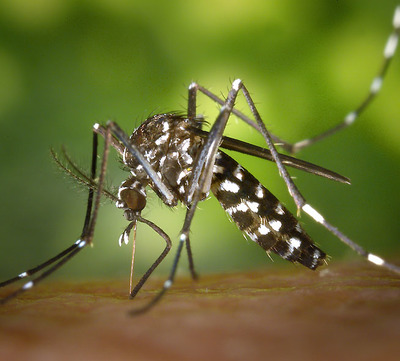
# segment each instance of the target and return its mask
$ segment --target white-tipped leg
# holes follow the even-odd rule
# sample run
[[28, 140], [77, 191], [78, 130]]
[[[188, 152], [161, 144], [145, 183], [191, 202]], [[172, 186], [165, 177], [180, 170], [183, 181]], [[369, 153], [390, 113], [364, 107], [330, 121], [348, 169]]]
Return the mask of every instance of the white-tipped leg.
[[241, 87], [242, 83], [241, 79], [238, 79], [234, 80], [232, 84], [232, 88], [237, 91], [239, 91], [240, 87]]
[[382, 87], [384, 78], [392, 58], [395, 54], [398, 45], [400, 32], [400, 6], [397, 6], [394, 13], [393, 20], [393, 30], [386, 42], [383, 52], [383, 60], [380, 68], [377, 74], [371, 83], [370, 90], [366, 96], [353, 111], [349, 112], [338, 124], [322, 133], [310, 138], [299, 141], [293, 144], [291, 144], [283, 140], [276, 137], [283, 148], [292, 153], [296, 153], [301, 150], [330, 136], [354, 123], [359, 117], [368, 107], [376, 96], [380, 91]]
[[385, 261], [381, 258], [371, 253], [369, 253], [367, 257], [368, 261], [369, 261], [375, 264], [375, 265], [382, 266], [385, 264]]
[[323, 225], [327, 230], [333, 234], [345, 244], [351, 248], [360, 255], [365, 258], [370, 262], [374, 264], [385, 268], [393, 272], [400, 274], [400, 267], [396, 265], [388, 263], [380, 257], [374, 254], [368, 252], [341, 232], [339, 229], [328, 223], [324, 217], [311, 206], [309, 204], [305, 204], [302, 209], [317, 222]]
[[172, 285], [173, 284], [171, 280], [166, 280], [164, 283], [163, 288], [165, 289], [169, 289]]
[[302, 209], [305, 212], [309, 215], [317, 222], [323, 224], [325, 220], [323, 216], [312, 207], [308, 204], [305, 204]]
[[384, 49], [384, 57], [386, 58], [392, 58], [396, 50], [398, 42], [398, 35], [397, 33], [393, 33], [389, 38]]

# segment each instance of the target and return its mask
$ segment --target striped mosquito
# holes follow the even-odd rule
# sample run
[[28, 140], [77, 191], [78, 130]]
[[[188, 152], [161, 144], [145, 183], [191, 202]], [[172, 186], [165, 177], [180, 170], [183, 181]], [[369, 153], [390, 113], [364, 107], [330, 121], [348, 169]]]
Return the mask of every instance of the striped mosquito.
[[[270, 133], [263, 122], [245, 85], [240, 79], [234, 80], [226, 99], [221, 99], [197, 83], [189, 85], [187, 115], [168, 113], [151, 116], [128, 137], [115, 122], [110, 121], [105, 125], [95, 124], [93, 128], [93, 140], [91, 174], [87, 176], [63, 150], [64, 161], [52, 150], [53, 158], [65, 172], [89, 189], [86, 214], [81, 235], [75, 243], [51, 259], [0, 284], [0, 288], [30, 276], [32, 278], [0, 301], [3, 303], [30, 289], [48, 276], [93, 242], [94, 233], [101, 197], [105, 196], [115, 202], [116, 206], [124, 211], [124, 216], [129, 222], [119, 239], [119, 244], [128, 243], [132, 230], [135, 244], [137, 223], [145, 223], [164, 240], [167, 246], [134, 287], [131, 269], [130, 298], [134, 297], [155, 269], [160, 264], [171, 249], [172, 243], [168, 235], [157, 225], [141, 216], [141, 212], [146, 206], [147, 190], [149, 186], [168, 207], [175, 207], [180, 201], [187, 207], [185, 219], [180, 233], [178, 246], [170, 274], [159, 293], [145, 306], [133, 310], [132, 314], [146, 311], [156, 304], [173, 284], [180, 256], [185, 245], [192, 279], [198, 278], [194, 266], [189, 237], [191, 225], [198, 203], [204, 200], [211, 191], [224, 209], [238, 227], [247, 237], [261, 246], [267, 253], [272, 252], [291, 262], [298, 263], [314, 270], [325, 262], [326, 254], [318, 248], [294, 216], [250, 173], [221, 149], [228, 149], [275, 162], [299, 213], [303, 211], [368, 261], [400, 274], [400, 267], [387, 262], [375, 254], [369, 253], [331, 224], [314, 208], [309, 204], [295, 185], [286, 168], [292, 167], [342, 183], [350, 183], [349, 179], [319, 166], [277, 152], [275, 143], [287, 151], [294, 153], [317, 142], [354, 123], [375, 97], [381, 88], [384, 77], [397, 46], [400, 30], [400, 7], [396, 7], [393, 21], [393, 30], [385, 46], [382, 66], [372, 82], [366, 98], [335, 127], [315, 137], [291, 144]], [[261, 133], [267, 145], [267, 149], [224, 136], [223, 132], [232, 113]], [[103, 187], [110, 148], [114, 148], [131, 174], [119, 187], [118, 194], [114, 194]], [[208, 133], [202, 129], [204, 121], [195, 111], [198, 91], [221, 105], [219, 114]], [[233, 107], [240, 91], [245, 98], [254, 119], [248, 117]], [[104, 147], [99, 175], [97, 179], [98, 135], [104, 138]], [[44, 272], [34, 277], [40, 271]]]

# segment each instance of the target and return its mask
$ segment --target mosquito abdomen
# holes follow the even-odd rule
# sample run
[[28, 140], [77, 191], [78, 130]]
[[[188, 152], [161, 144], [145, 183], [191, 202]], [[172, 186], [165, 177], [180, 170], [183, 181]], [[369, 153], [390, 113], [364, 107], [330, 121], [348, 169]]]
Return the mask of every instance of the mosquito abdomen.
[[222, 206], [239, 228], [252, 240], [268, 252], [272, 251], [288, 261], [297, 262], [311, 269], [315, 269], [323, 263], [326, 254], [315, 246], [311, 238], [302, 228], [296, 219], [279, 201], [274, 195], [270, 192], [251, 174], [232, 158], [219, 150], [216, 159], [211, 190]]

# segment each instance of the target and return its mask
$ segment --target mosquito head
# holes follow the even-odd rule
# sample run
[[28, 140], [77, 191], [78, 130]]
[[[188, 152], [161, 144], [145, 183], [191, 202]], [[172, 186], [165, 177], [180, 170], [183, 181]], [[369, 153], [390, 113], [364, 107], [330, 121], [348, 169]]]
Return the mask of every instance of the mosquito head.
[[131, 211], [135, 212], [140, 212], [146, 205], [146, 196], [137, 190], [132, 188], [125, 188], [120, 190], [119, 195], [121, 200], [125, 203], [126, 207], [127, 208]]

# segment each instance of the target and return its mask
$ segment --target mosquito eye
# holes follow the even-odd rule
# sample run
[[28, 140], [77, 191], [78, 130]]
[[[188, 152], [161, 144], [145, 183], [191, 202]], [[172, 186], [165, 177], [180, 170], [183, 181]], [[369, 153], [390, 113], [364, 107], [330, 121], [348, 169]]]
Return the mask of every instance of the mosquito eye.
[[146, 198], [144, 195], [137, 191], [133, 189], [125, 189], [120, 192], [121, 201], [122, 200], [123, 200], [129, 208], [135, 211], [141, 211], [146, 205]]

